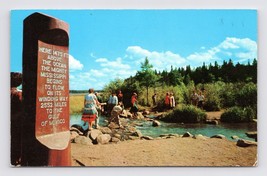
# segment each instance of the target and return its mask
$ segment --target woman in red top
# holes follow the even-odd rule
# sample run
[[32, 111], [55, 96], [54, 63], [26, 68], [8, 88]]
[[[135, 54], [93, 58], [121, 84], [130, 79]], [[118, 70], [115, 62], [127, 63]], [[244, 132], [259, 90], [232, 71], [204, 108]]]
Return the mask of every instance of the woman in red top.
[[170, 108], [170, 97], [168, 92], [167, 91], [165, 98], [165, 108], [168, 109]]

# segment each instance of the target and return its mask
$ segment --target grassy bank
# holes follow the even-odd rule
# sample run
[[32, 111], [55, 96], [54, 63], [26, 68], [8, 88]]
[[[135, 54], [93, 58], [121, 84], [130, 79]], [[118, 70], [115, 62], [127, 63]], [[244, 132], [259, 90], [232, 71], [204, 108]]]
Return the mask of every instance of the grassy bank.
[[70, 94], [70, 114], [82, 113], [82, 111], [84, 104], [84, 95], [86, 94]]

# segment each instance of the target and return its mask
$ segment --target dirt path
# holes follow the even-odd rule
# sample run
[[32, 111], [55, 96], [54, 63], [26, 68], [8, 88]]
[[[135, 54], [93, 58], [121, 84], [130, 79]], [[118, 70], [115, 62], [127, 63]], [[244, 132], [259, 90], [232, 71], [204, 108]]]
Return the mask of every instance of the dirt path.
[[220, 120], [220, 118], [222, 114], [224, 111], [225, 110], [220, 110], [222, 111], [218, 111], [206, 112], [207, 116], [207, 120], [214, 120], [217, 119], [215, 120]]
[[223, 139], [215, 139], [211, 138], [204, 140], [205, 139], [182, 138], [170, 138], [170, 139], [148, 140], [139, 140], [127, 141], [116, 144], [96, 145], [89, 146], [71, 143], [72, 151], [72, 165], [75, 166], [253, 166], [257, 159], [257, 146], [244, 148], [236, 146], [236, 142], [230, 141]]

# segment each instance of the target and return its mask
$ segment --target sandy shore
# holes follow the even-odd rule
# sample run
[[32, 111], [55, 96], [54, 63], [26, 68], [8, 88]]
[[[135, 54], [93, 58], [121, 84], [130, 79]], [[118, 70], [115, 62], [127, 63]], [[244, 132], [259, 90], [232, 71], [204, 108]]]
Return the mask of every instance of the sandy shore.
[[252, 146], [244, 148], [236, 146], [236, 142], [223, 139], [210, 138], [205, 140], [204, 139], [182, 138], [168, 138], [170, 139], [146, 140], [132, 140], [121, 142], [116, 144], [96, 145], [92, 145], [88, 146], [74, 143], [71, 144], [72, 156], [72, 165], [75, 166], [253, 166], [257, 160], [257, 146]]

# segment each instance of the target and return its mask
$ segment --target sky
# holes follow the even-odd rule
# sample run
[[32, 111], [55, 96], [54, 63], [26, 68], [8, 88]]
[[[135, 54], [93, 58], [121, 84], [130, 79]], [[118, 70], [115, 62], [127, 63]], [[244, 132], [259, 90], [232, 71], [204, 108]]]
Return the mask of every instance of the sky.
[[176, 67], [184, 67], [188, 65], [195, 67], [215, 62], [221, 63], [225, 60], [232, 59], [235, 64], [237, 62], [245, 64], [257, 57], [257, 42], [258, 38], [257, 15], [257, 10], [13, 10], [11, 13], [11, 53], [10, 70], [13, 72], [22, 72], [22, 62], [23, 20], [28, 16], [35, 12], [40, 12], [67, 22], [70, 26], [69, 39], [70, 37], [69, 52], [69, 84], [71, 90], [88, 90], [88, 88], [93, 88], [99, 90], [111, 81], [118, 78], [123, 79], [135, 75], [140, 68], [140, 64], [147, 56], [154, 69], [161, 71], [164, 70], [170, 70], [171, 66]]

